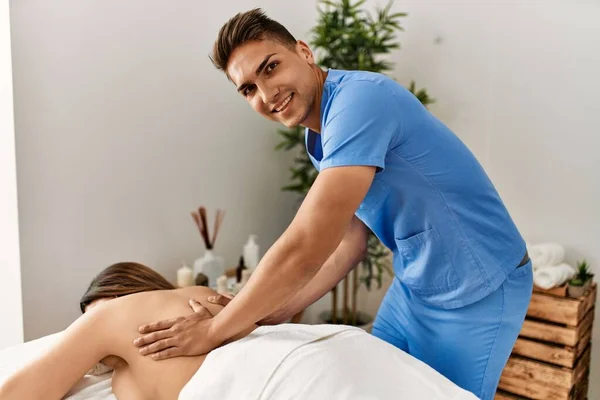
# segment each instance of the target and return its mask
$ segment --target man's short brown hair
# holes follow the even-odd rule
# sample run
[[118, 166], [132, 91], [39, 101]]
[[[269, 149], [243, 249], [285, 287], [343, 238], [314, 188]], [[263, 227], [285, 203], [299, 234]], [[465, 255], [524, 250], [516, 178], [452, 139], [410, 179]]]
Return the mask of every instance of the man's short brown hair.
[[233, 51], [238, 47], [248, 42], [253, 41], [263, 40], [267, 38], [276, 40], [287, 46], [292, 47], [296, 44], [296, 39], [284, 26], [266, 16], [264, 12], [260, 8], [256, 8], [243, 13], [238, 13], [222, 26], [213, 47], [212, 53], [209, 57], [217, 69], [225, 71], [230, 57]]

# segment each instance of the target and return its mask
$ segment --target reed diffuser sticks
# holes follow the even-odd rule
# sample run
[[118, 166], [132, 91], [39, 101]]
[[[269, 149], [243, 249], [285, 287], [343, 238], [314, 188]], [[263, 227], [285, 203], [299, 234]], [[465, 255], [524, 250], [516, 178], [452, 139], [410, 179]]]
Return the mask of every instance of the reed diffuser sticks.
[[211, 242], [213, 246], [216, 240], [222, 221], [224, 217], [225, 211], [220, 209], [217, 209], [215, 218], [213, 234]]
[[215, 219], [213, 227], [213, 234], [211, 238], [209, 231], [207, 213], [205, 206], [199, 206], [198, 209], [191, 212], [191, 215], [200, 233], [205, 245], [206, 249], [209, 250], [213, 249], [223, 220], [224, 219], [225, 211], [221, 209], [217, 209], [216, 212]]

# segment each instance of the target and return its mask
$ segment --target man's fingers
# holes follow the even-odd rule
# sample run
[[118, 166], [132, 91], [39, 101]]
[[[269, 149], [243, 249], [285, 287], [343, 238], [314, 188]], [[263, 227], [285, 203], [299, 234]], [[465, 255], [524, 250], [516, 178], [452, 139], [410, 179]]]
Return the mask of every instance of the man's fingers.
[[208, 301], [214, 304], [218, 304], [224, 306], [225, 306], [233, 299], [233, 295], [223, 294], [219, 294], [214, 296], [209, 296]]
[[198, 304], [192, 307], [195, 313], [194, 315], [190, 317], [190, 320], [195, 321], [203, 320], [209, 318], [213, 316], [209, 310], [205, 307], [202, 305], [198, 303]]
[[134, 345], [138, 347], [153, 343], [159, 340], [171, 337], [175, 334], [170, 330], [161, 330], [163, 331], [154, 332], [141, 337], [134, 340]]
[[171, 347], [152, 355], [153, 360], [162, 360], [170, 358], [179, 356], [183, 354], [181, 348], [177, 347]]
[[198, 312], [202, 311], [202, 308], [204, 308], [200, 303], [193, 299], [190, 299], [189, 302], [190, 307], [192, 308], [194, 312], [198, 313]]
[[213, 316], [209, 310], [209, 309], [203, 306], [201, 306], [201, 308], [195, 313], [200, 315], [206, 317], [203, 319], [210, 318]]
[[165, 349], [172, 348], [175, 344], [176, 340], [173, 338], [168, 338], [166, 339], [160, 340], [151, 344], [140, 349], [140, 354], [145, 355], [156, 353], [161, 351]]
[[148, 333], [162, 330], [171, 328], [175, 324], [182, 321], [184, 318], [182, 317], [173, 319], [165, 320], [145, 325], [139, 326], [139, 333]]

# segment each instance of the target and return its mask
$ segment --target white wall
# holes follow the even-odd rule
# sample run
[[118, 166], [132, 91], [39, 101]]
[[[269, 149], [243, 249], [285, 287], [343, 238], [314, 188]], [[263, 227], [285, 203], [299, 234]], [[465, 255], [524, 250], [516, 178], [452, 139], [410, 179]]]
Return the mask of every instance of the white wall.
[[[598, 209], [600, 202], [600, 167], [598, 161], [600, 114], [600, 51], [600, 2], [589, 0], [453, 1], [414, 0], [398, 2], [393, 9], [410, 13], [405, 22], [406, 32], [401, 35], [403, 48], [392, 57], [397, 63], [396, 74], [401, 82], [407, 83], [412, 79], [429, 89], [430, 94], [439, 101], [430, 109], [452, 128], [472, 149], [485, 166], [526, 239], [531, 242], [556, 241], [565, 245], [569, 263], [586, 258], [600, 278], [600, 219]], [[593, 337], [591, 377], [600, 375], [600, 315], [597, 306]], [[600, 399], [600, 381], [591, 378], [590, 399]]]
[[[236, 265], [248, 235], [256, 232], [263, 250], [274, 242], [292, 219], [297, 207], [297, 196], [280, 190], [288, 181], [290, 155], [272, 150], [278, 140], [276, 125], [255, 114], [222, 74], [213, 67], [208, 56], [220, 26], [236, 12], [257, 6], [246, 1], [212, 3], [210, 13], [204, 2], [151, 0], [55, 1], [35, 0], [12, 3], [16, 141], [21, 232], [25, 338], [32, 339], [62, 329], [79, 315], [78, 302], [92, 276], [111, 263], [128, 259], [146, 263], [173, 280], [181, 259], [191, 263], [204, 249], [189, 211], [203, 203], [212, 216], [217, 206], [227, 210], [216, 249], [231, 266]], [[260, 3], [273, 17], [281, 19], [295, 33], [303, 36], [314, 18], [315, 8], [272, 1]]]
[[0, 198], [0, 272], [3, 276], [0, 280], [0, 317], [2, 321], [2, 329], [0, 329], [0, 349], [23, 342], [23, 331], [19, 245], [16, 172], [14, 136], [13, 101], [10, 28], [9, 19], [9, 2], [0, 0], [0, 186], [2, 194]]

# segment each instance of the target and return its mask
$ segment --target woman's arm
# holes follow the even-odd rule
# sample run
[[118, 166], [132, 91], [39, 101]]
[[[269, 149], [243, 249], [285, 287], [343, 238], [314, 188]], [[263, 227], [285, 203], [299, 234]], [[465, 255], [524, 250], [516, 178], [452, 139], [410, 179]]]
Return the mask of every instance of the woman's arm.
[[18, 371], [0, 386], [0, 400], [46, 399], [53, 400], [60, 400], [85, 374], [92, 367], [100, 360], [108, 355], [108, 342], [102, 326], [106, 316], [102, 306], [99, 306], [81, 316], [66, 329], [48, 351]]

